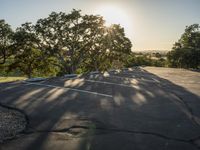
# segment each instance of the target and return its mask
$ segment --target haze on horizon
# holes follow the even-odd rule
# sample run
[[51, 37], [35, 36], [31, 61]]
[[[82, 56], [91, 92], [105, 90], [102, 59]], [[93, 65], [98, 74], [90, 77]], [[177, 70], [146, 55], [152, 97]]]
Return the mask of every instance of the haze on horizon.
[[38, 19], [46, 17], [53, 11], [59, 12], [60, 11], [64, 12], [69, 13], [73, 8], [82, 10], [82, 14], [98, 14], [103, 16], [107, 22], [105, 24], [109, 25], [113, 23], [121, 24], [125, 29], [126, 36], [130, 38], [133, 45], [133, 50], [169, 50], [173, 47], [174, 42], [178, 40], [183, 32], [186, 26], [196, 23], [200, 24], [200, 0], [94, 0], [35, 0], [18, 0], [20, 1], [12, 0], [0, 0], [0, 19], [5, 19], [6, 22], [11, 25], [13, 29], [28, 21], [35, 23]]

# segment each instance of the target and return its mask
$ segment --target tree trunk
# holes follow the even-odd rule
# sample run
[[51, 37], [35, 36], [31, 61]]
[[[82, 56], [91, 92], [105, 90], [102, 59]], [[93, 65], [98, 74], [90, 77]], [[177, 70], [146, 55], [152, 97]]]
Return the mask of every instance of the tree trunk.
[[71, 69], [71, 73], [75, 73], [76, 69], [76, 66], [72, 64]]
[[28, 77], [30, 80], [31, 77], [31, 73], [28, 73]]
[[94, 67], [95, 71], [99, 71], [98, 70], [97, 60], [93, 60], [94, 64]]
[[27, 73], [29, 80], [32, 76], [32, 72], [31, 63], [28, 67], [28, 71]]

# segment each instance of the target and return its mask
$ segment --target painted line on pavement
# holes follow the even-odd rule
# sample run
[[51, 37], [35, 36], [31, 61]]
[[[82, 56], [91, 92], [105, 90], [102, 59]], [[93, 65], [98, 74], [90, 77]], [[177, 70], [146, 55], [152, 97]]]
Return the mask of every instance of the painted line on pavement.
[[[135, 77], [125, 77], [113, 75], [108, 74], [110, 75], [102, 75], [107, 78], [113, 78], [111, 77], [115, 78], [126, 79], [131, 79], [132, 80], [133, 79], [139, 81], [153, 82], [153, 83], [157, 82], [155, 83], [159, 83], [159, 81], [155, 79], [152, 78], [152, 80], [146, 79], [138, 79]], [[92, 80], [84, 79], [83, 77], [84, 81], [93, 82], [105, 84], [115, 85], [127, 87], [134, 87], [132, 86], [123, 84], [119, 84], [105, 81], [100, 81]], [[75, 77], [73, 78], [65, 78], [68, 79], [78, 79], [81, 77]]]
[[[118, 84], [118, 83], [107, 82], [107, 81], [97, 81], [97, 80], [89, 80], [89, 79], [84, 79], [84, 78], [82, 78], [83, 79], [83, 81], [86, 81], [86, 82], [92, 82], [92, 83], [101, 83], [101, 84], [117, 85], [117, 86], [130, 87], [130, 88], [134, 88], [134, 86], [131, 86], [131, 85], [126, 85], [126, 84]], [[72, 79], [79, 79], [78, 77]], [[67, 78], [67, 79], [71, 79], [71, 78]], [[80, 79], [81, 79], [81, 78]]]
[[80, 92], [84, 93], [97, 95], [107, 97], [111, 97], [111, 98], [114, 96], [106, 94], [105, 94], [94, 92], [89, 91], [85, 90], [76, 89], [74, 88], [70, 88], [58, 86], [46, 84], [36, 83], [24, 82], [22, 82], [27, 84], [30, 85], [36, 85], [49, 87], [54, 88], [64, 89], [73, 91]]
[[123, 79], [125, 78], [126, 79], [134, 79], [138, 81], [142, 81], [153, 82], [157, 82], [153, 80], [143, 79], [137, 79], [134, 77], [125, 77], [113, 75], [108, 75], [110, 76], [104, 76], [107, 77], [113, 78], [111, 77]]
[[133, 88], [133, 86], [123, 84], [119, 84], [105, 81], [100, 81], [92, 80], [84, 79], [86, 80], [82, 80], [84, 81], [96, 83], [106, 84], [115, 85], [127, 87], [129, 87]]

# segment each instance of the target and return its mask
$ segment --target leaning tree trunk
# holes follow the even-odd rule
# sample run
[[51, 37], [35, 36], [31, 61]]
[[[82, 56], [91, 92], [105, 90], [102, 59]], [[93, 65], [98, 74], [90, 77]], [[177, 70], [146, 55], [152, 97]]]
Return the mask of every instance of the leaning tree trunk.
[[34, 61], [32, 61], [28, 64], [27, 73], [29, 80], [32, 76], [32, 72], [33, 70], [32, 65]]
[[32, 77], [32, 68], [30, 67], [29, 66], [27, 74], [29, 79]]

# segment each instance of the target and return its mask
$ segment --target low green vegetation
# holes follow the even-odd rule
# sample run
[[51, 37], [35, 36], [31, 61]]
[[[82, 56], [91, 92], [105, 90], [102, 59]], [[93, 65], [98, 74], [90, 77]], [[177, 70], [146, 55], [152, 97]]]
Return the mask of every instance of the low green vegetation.
[[[127, 63], [126, 61], [125, 67], [140, 66], [151, 66], [162, 67], [166, 67], [167, 65], [166, 54], [162, 55], [159, 53], [158, 52], [154, 53], [143, 53], [139, 52], [141, 53], [132, 53], [127, 59]], [[155, 55], [159, 55], [160, 56], [155, 56]]]
[[0, 77], [0, 83], [7, 82], [17, 81], [24, 80], [27, 78], [25, 77]]
[[[25, 76], [29, 78], [34, 77], [47, 77], [56, 76], [73, 73], [81, 73], [98, 70], [99, 71], [104, 71], [110, 69], [145, 65], [146, 66], [172, 67], [191, 68], [200, 68], [200, 29], [198, 23], [185, 28], [185, 31], [178, 42], [176, 42], [170, 52], [163, 54], [158, 52], [152, 53], [137, 53], [131, 51], [132, 45], [130, 41], [125, 35], [124, 28], [117, 24], [114, 24], [110, 26], [105, 26], [105, 21], [102, 16], [94, 15], [82, 15], [80, 10], [72, 10], [69, 14], [52, 12], [48, 17], [40, 19], [34, 24], [27, 22], [23, 24], [14, 31], [11, 28], [4, 20], [0, 20], [0, 76]], [[9, 80], [9, 78], [2, 78], [2, 80]], [[15, 77], [11, 77], [10, 79], [16, 80]]]

